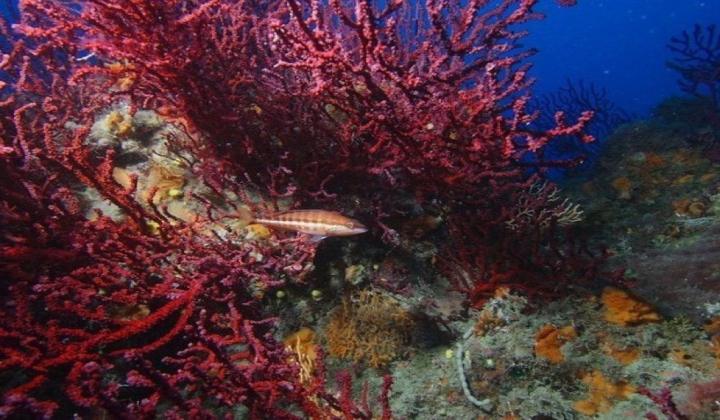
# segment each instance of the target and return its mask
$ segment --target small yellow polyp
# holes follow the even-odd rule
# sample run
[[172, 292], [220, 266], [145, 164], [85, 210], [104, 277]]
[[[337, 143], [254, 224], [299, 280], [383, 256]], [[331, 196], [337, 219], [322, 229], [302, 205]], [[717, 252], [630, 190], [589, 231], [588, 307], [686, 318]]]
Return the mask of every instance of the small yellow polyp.
[[171, 188], [167, 193], [168, 197], [175, 199], [175, 198], [179, 198], [183, 196], [183, 191], [180, 189], [175, 188]]
[[160, 232], [160, 224], [155, 221], [151, 220], [146, 222], [146, 225], [150, 233], [154, 235], [158, 235]]

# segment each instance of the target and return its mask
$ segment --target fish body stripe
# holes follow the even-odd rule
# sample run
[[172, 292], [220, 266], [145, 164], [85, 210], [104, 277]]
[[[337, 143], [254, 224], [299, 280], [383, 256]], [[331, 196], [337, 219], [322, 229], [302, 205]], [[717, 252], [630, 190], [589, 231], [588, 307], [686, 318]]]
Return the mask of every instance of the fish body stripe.
[[260, 223], [306, 223], [332, 225], [346, 225], [353, 222], [352, 220], [341, 215], [330, 212], [306, 211], [295, 211], [293, 212], [281, 213], [273, 217], [260, 218], [254, 219]]
[[341, 236], [357, 234], [367, 230], [358, 222], [342, 215], [336, 212], [320, 210], [296, 210], [278, 214], [270, 217], [260, 218], [253, 219], [255, 222], [279, 229], [298, 231], [314, 235], [325, 236]]
[[323, 234], [343, 227], [342, 226], [332, 225], [326, 223], [306, 221], [282, 220], [256, 219], [256, 222], [277, 228], [311, 233], [316, 234]]

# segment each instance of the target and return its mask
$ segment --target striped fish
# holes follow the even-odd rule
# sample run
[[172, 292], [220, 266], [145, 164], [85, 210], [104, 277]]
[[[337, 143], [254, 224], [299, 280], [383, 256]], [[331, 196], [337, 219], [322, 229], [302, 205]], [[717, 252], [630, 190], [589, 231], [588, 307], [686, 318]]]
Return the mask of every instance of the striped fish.
[[330, 236], [350, 236], [367, 232], [367, 228], [358, 221], [334, 211], [318, 210], [292, 210], [265, 217], [260, 217], [254, 218], [252, 222], [268, 226], [273, 228], [301, 232], [315, 236], [318, 240]]

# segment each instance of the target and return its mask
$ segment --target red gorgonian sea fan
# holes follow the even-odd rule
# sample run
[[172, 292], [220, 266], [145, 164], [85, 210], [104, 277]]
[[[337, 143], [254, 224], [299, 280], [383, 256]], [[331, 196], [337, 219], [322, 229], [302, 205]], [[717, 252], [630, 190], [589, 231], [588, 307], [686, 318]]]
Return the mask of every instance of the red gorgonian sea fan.
[[[307, 1], [289, 0], [233, 2], [213, 1], [134, 2], [128, 9], [90, 2], [81, 14], [41, 2], [24, 1], [28, 10], [33, 6], [52, 12], [36, 24], [21, 26], [29, 34], [51, 36], [50, 43], [58, 43], [80, 55], [92, 54], [101, 63], [132, 62], [135, 81], [118, 95], [130, 97], [136, 106], [156, 109], [207, 136], [219, 155], [227, 156], [236, 174], [276, 188], [278, 194], [292, 191], [299, 201], [327, 198], [324, 187], [368, 195], [407, 185], [420, 195], [437, 196], [447, 201], [457, 196], [480, 193], [492, 179], [517, 178], [517, 164], [528, 151], [537, 150], [557, 136], [580, 132], [591, 113], [582, 114], [580, 121], [568, 123], [560, 112], [556, 127], [545, 132], [532, 132], [527, 125], [534, 117], [524, 112], [530, 81], [524, 61], [532, 52], [518, 49], [516, 43], [525, 33], [512, 30], [513, 26], [540, 16], [531, 11], [537, 0], [505, 0], [494, 6], [475, 0], [462, 7], [453, 2], [432, 0], [421, 2], [392, 1], [382, 6], [370, 1]], [[97, 74], [111, 77], [109, 69], [90, 60], [77, 68], [75, 84]], [[348, 191], [347, 178], [363, 179], [362, 187]]]
[[[559, 135], [579, 135], [590, 114], [570, 123], [558, 112], [554, 128], [538, 133], [527, 128], [534, 116], [525, 113], [528, 51], [515, 49], [523, 34], [512, 27], [535, 17], [533, 0], [476, 1], [374, 2], [363, 0], [299, 1], [166, 0], [96, 1], [22, 0], [21, 22], [4, 36], [11, 41], [0, 62], [2, 74], [0, 169], [0, 373], [3, 379], [0, 415], [60, 415], [197, 416], [229, 415], [239, 410], [253, 418], [286, 418], [331, 407], [350, 417], [368, 418], [371, 414], [351, 403], [346, 381], [339, 402], [320, 379], [310, 387], [298, 382], [297, 369], [273, 335], [274, 320], [257, 292], [300, 281], [310, 269], [315, 247], [301, 238], [257, 244], [210, 230], [250, 187], [270, 201], [285, 197], [298, 205], [312, 205], [341, 196], [354, 196], [378, 215], [390, 213], [400, 186], [423, 203], [433, 199], [446, 205], [450, 220], [473, 220], [478, 224], [473, 239], [484, 240], [527, 183], [525, 157]], [[200, 180], [204, 193], [188, 194], [205, 208], [193, 221], [177, 219], [152, 201], [159, 190], [150, 190], [147, 200], [137, 200], [138, 178], [131, 176], [125, 186], [113, 177], [113, 169], [122, 166], [115, 148], [97, 148], [90, 136], [95, 120], [117, 103], [128, 105], [129, 113], [151, 108], [176, 125], [181, 135], [167, 137], [169, 148], [186, 160], [187, 170]], [[121, 222], [97, 212], [90, 216], [80, 192], [92, 190], [122, 212]], [[387, 405], [388, 379], [382, 406]]]

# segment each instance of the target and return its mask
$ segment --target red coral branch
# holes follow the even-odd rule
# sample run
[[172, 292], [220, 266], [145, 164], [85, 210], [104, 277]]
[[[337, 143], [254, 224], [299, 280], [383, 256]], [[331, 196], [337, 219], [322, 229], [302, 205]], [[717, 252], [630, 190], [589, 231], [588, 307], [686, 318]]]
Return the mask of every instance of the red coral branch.
[[[452, 244], [462, 258], [483, 253], [498, 238], [496, 229], [528, 184], [523, 160], [559, 135], [580, 135], [590, 115], [568, 123], [558, 114], [556, 127], [540, 133], [529, 131], [527, 58], [533, 53], [516, 47], [524, 33], [515, 26], [535, 17], [535, 0], [471, 1], [466, 4], [444, 0], [372, 2], [363, 0], [282, 0], [241, 2], [225, 0], [137, 0], [121, 5], [106, 1], [21, 0], [22, 20], [6, 35], [13, 46], [0, 59], [0, 252], [0, 373], [14, 378], [3, 390], [0, 415], [100, 415], [125, 411], [131, 416], [197, 417], [217, 413], [229, 414], [238, 404], [248, 407], [250, 417], [291, 418], [294, 407], [314, 414], [329, 406], [349, 417], [369, 418], [373, 415], [352, 401], [348, 377], [340, 377], [340, 398], [325, 389], [324, 379], [309, 387], [298, 382], [298, 370], [272, 335], [275, 320], [262, 303], [262, 294], [290, 281], [302, 282], [311, 269], [316, 246], [300, 238], [253, 243], [213, 229], [234, 204], [229, 190], [251, 206], [272, 207], [282, 200], [309, 207], [340, 199], [377, 216], [376, 229], [397, 244], [397, 231], [384, 221], [397, 214], [398, 196], [414, 198], [420, 206], [432, 201], [446, 210]], [[206, 211], [187, 224], [153, 202], [158, 190], [151, 187], [148, 201], [137, 200], [138, 178], [123, 187], [112, 178], [119, 163], [116, 150], [96, 144], [91, 135], [93, 125], [111, 107], [126, 103], [131, 115], [143, 108], [155, 109], [182, 133], [166, 136], [170, 148], [204, 184], [208, 194], [188, 193]], [[77, 192], [93, 192], [117, 206], [122, 222], [96, 212], [86, 217], [87, 205]], [[463, 285], [468, 293], [482, 296], [492, 260], [471, 261], [479, 276]], [[390, 379], [386, 377], [382, 391], [383, 418], [389, 418]], [[521, 248], [534, 258], [549, 258], [530, 240]], [[249, 190], [269, 198], [270, 203], [253, 204]]]

